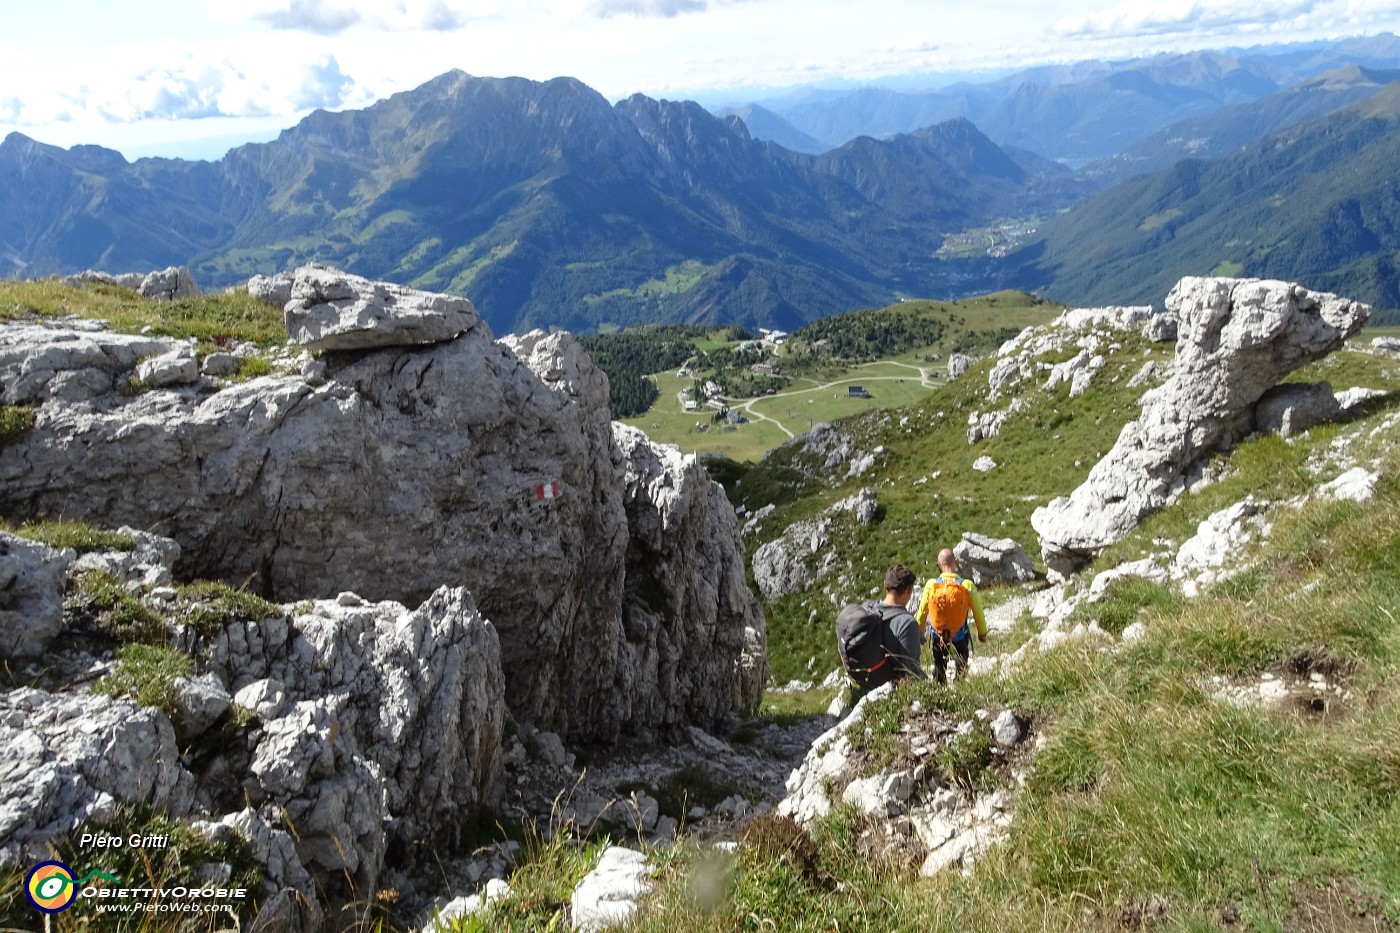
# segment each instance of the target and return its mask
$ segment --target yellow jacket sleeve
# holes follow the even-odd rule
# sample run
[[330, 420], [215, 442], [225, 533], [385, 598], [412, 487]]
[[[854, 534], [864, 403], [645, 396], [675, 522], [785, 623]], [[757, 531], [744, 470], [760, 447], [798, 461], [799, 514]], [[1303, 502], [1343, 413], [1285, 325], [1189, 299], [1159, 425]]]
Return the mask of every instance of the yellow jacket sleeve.
[[969, 593], [972, 610], [975, 619], [977, 632], [979, 639], [985, 638], [987, 633], [982, 604], [980, 597], [972, 580], [964, 579], [963, 584]]

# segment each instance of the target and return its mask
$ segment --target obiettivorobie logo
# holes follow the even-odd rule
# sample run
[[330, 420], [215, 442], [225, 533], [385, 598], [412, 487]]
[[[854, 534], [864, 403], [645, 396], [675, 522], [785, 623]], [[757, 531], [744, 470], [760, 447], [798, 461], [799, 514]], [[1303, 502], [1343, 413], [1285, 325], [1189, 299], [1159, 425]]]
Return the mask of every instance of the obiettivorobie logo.
[[59, 913], [71, 906], [78, 896], [79, 886], [96, 877], [114, 884], [120, 884], [119, 879], [105, 872], [95, 870], [77, 879], [68, 865], [59, 861], [47, 861], [38, 864], [28, 873], [25, 883], [25, 892], [30, 902], [37, 910], [49, 914]]

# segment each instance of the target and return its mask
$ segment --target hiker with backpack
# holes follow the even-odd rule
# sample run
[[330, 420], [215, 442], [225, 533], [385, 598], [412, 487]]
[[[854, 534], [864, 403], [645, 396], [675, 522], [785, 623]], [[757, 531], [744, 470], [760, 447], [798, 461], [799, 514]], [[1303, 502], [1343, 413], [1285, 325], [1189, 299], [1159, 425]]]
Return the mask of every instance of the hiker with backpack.
[[956, 557], [950, 548], [943, 548], [938, 555], [939, 577], [930, 579], [923, 592], [916, 615], [918, 623], [928, 628], [935, 676], [939, 683], [947, 683], [947, 667], [951, 649], [956, 652], [958, 661], [954, 673], [954, 679], [964, 675], [968, 667], [971, 651], [971, 636], [968, 626], [969, 610], [975, 619], [978, 642], [986, 643], [986, 627], [980, 598], [972, 581], [959, 576]]
[[919, 625], [907, 607], [917, 580], [915, 574], [902, 564], [896, 564], [887, 571], [884, 581], [885, 600], [845, 606], [837, 616], [836, 631], [839, 654], [848, 679], [853, 687], [852, 703], [876, 687], [911, 676], [927, 680], [919, 661], [923, 639]]

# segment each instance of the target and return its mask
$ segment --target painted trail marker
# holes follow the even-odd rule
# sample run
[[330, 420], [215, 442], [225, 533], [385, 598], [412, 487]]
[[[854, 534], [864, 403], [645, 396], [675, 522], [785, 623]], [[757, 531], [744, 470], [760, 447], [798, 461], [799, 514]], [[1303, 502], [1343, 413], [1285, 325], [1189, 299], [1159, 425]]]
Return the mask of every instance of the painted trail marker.
[[538, 484], [534, 487], [535, 501], [540, 503], [559, 498], [561, 494], [559, 484], [556, 480], [555, 482]]

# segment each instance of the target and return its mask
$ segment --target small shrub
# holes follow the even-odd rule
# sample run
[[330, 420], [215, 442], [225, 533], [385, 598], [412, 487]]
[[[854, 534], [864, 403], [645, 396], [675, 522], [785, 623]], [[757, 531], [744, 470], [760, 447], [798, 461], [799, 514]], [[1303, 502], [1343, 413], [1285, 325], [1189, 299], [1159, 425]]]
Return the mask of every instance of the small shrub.
[[201, 634], [214, 635], [235, 621], [257, 621], [283, 615], [282, 607], [255, 595], [215, 581], [199, 581], [181, 587], [179, 592], [182, 602], [190, 602], [181, 613], [182, 620]]
[[33, 428], [36, 418], [34, 410], [30, 408], [21, 406], [0, 405], [0, 451]]
[[804, 828], [791, 817], [767, 813], [756, 817], [745, 826], [740, 837], [742, 843], [753, 848], [761, 858], [771, 861], [784, 860], [803, 877], [812, 878], [818, 875], [820, 860], [820, 852], [816, 843]]
[[93, 686], [94, 692], [114, 697], [129, 697], [142, 707], [153, 706], [160, 709], [173, 718], [175, 710], [174, 699], [174, 684], [176, 679], [193, 675], [193, 666], [188, 658], [168, 648], [144, 644], [121, 645], [116, 651], [117, 667]]
[[238, 362], [238, 368], [235, 377], [235, 381], [244, 381], [267, 375], [271, 372], [271, 365], [268, 360], [258, 357], [241, 357]]
[[82, 573], [77, 579], [73, 608], [90, 613], [99, 632], [120, 641], [164, 644], [164, 626], [161, 618], [145, 606], [116, 576], [104, 571]]
[[948, 783], [968, 790], [981, 790], [995, 785], [997, 775], [989, 768], [995, 758], [992, 753], [993, 741], [985, 726], [978, 726], [968, 733], [954, 738], [938, 754], [938, 765], [943, 776]]
[[126, 397], [135, 397], [150, 391], [152, 387], [142, 380], [134, 376], [130, 376], [119, 387], [120, 394]]
[[698, 767], [687, 765], [663, 779], [654, 794], [663, 813], [683, 822], [690, 807], [698, 804], [707, 808], [712, 808], [736, 792], [731, 785], [715, 779], [712, 775]]

